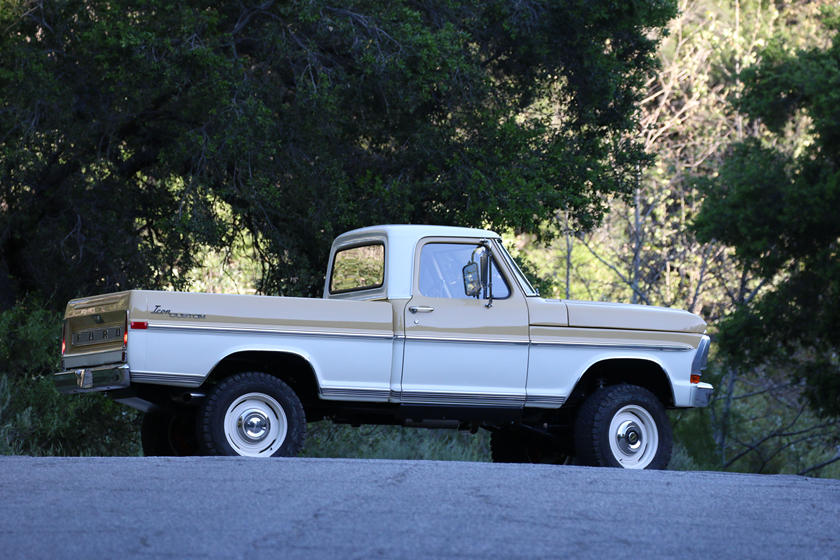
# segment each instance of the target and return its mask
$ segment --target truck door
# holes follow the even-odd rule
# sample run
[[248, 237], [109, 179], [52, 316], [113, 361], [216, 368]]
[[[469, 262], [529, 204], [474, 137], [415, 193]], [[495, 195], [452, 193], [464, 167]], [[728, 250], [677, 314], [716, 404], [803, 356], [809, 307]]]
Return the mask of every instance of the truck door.
[[529, 341], [527, 304], [524, 297], [498, 259], [492, 263], [493, 297], [492, 305], [488, 308], [486, 300], [465, 295], [462, 268], [474, 258], [476, 250], [484, 251], [476, 241], [453, 238], [426, 238], [419, 243], [415, 256], [412, 297], [405, 308], [405, 345], [401, 399], [402, 403], [425, 404], [524, 407]]

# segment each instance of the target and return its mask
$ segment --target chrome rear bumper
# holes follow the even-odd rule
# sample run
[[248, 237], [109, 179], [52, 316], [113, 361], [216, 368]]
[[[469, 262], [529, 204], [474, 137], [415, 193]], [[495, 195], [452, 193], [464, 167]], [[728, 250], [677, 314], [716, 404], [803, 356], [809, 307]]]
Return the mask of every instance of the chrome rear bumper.
[[114, 390], [128, 387], [130, 383], [130, 373], [128, 364], [111, 364], [107, 365], [89, 368], [82, 368], [56, 373], [53, 377], [54, 383], [58, 391], [65, 394], [83, 393]]

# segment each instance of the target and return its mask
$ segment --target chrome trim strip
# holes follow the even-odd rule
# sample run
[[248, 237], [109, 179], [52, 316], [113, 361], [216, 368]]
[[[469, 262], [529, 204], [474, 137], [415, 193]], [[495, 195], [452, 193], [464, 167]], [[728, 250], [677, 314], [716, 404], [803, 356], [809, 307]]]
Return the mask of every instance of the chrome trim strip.
[[322, 398], [329, 400], [362, 401], [368, 401], [387, 402], [392, 392], [388, 389], [369, 389], [347, 388], [326, 388], [322, 387], [319, 391]]
[[611, 343], [607, 342], [601, 343], [596, 342], [586, 343], [559, 341], [532, 341], [531, 345], [545, 345], [566, 346], [586, 348], [598, 348], [631, 349], [635, 350], [642, 349], [668, 351], [677, 351], [681, 352], [693, 350], [694, 348], [687, 344], [643, 344]]
[[430, 342], [462, 342], [485, 343], [510, 344], [530, 344], [530, 340], [511, 340], [497, 339], [475, 338], [451, 337], [437, 337], [417, 336], [413, 335], [411, 336], [405, 336], [405, 340], [410, 341], [410, 340]]
[[181, 374], [161, 372], [141, 372], [131, 371], [131, 380], [133, 383], [150, 384], [156, 384], [185, 387], [195, 387], [200, 386], [203, 382], [206, 376], [199, 374]]
[[110, 352], [120, 352], [126, 348], [121, 342], [118, 346], [111, 348], [102, 349], [89, 351], [85, 352], [80, 352], [66, 353], [61, 357], [65, 359], [67, 358], [84, 357], [100, 354], [104, 354]]
[[390, 332], [381, 334], [348, 332], [314, 331], [302, 331], [282, 329], [243, 327], [204, 326], [198, 325], [177, 325], [162, 323], [153, 323], [149, 322], [148, 329], [184, 330], [194, 330], [222, 332], [238, 332], [250, 334], [270, 334], [293, 335], [339, 337], [370, 338], [381, 339], [393, 339], [394, 335]]
[[66, 354], [61, 358], [62, 362], [62, 368], [67, 370], [82, 367], [91, 367], [124, 362], [125, 349], [121, 344], [119, 348], [107, 350], [100, 350], [91, 352], [81, 353]]
[[525, 403], [525, 407], [552, 408], [560, 408], [565, 402], [567, 397], [561, 396], [533, 395], [527, 395]]
[[424, 404], [497, 407], [502, 408], [521, 408], [525, 401], [524, 395], [465, 393], [431, 392], [420, 391], [403, 391], [401, 397], [401, 404]]

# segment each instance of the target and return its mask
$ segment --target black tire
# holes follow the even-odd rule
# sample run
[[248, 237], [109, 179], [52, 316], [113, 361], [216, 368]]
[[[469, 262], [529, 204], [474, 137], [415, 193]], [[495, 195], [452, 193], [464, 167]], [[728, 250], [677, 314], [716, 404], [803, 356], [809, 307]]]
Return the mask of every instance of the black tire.
[[141, 427], [141, 443], [144, 456], [190, 456], [198, 454], [198, 442], [195, 435], [196, 425], [196, 412], [194, 408], [175, 411], [160, 411], [145, 413], [143, 419]]
[[280, 379], [262, 372], [244, 372], [226, 378], [212, 389], [200, 407], [198, 421], [198, 438], [201, 451], [208, 455], [232, 455], [265, 457], [272, 456], [295, 456], [302, 448], [305, 437], [305, 414], [301, 402], [293, 390]]
[[490, 443], [492, 461], [499, 463], [532, 463], [555, 464], [571, 464], [571, 457], [559, 450], [552, 438], [532, 431], [525, 428], [509, 427], [492, 432]]
[[574, 431], [576, 453], [579, 463], [585, 465], [644, 469], [665, 469], [670, 459], [673, 441], [672, 430], [663, 405], [655, 395], [645, 388], [627, 384], [620, 384], [601, 388], [586, 399], [578, 411]]

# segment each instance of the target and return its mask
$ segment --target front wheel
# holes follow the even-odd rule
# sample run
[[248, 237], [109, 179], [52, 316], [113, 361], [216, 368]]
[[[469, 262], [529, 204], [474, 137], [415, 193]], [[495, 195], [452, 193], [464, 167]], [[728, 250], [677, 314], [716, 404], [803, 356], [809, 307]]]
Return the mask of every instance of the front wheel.
[[594, 466], [608, 466], [632, 469], [665, 469], [670, 459], [673, 439], [671, 427], [662, 404], [656, 396], [646, 389], [635, 385], [621, 384], [601, 388], [591, 395], [583, 404], [578, 412], [575, 424], [575, 445], [578, 458], [582, 464]]
[[228, 377], [213, 388], [199, 411], [199, 439], [202, 451], [209, 455], [234, 455], [256, 457], [295, 456], [303, 446], [305, 434], [305, 415], [301, 402], [293, 390], [281, 380], [268, 374], [260, 372], [245, 372]]

